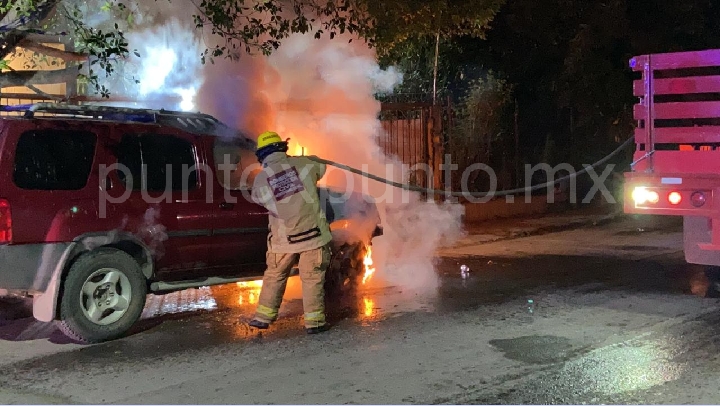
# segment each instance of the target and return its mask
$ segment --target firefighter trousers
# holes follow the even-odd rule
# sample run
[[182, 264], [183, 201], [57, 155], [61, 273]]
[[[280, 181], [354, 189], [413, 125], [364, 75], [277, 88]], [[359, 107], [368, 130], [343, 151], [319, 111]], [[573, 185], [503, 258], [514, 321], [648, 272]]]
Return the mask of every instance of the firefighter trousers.
[[277, 318], [280, 305], [285, 292], [288, 278], [294, 264], [298, 262], [299, 274], [302, 284], [302, 288], [304, 315], [304, 323], [307, 328], [322, 326], [326, 323], [325, 316], [324, 293], [325, 273], [330, 263], [331, 255], [330, 244], [319, 248], [299, 253], [273, 253], [269, 251], [266, 256], [267, 268], [264, 274], [262, 287], [256, 312], [255, 319], [268, 323], [274, 322]]

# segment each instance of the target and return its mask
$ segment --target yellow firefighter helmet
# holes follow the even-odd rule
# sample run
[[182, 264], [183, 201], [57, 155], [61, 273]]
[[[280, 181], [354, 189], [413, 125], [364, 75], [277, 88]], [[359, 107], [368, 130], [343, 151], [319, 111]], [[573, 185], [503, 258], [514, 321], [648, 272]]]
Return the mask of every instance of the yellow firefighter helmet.
[[270, 131], [266, 131], [259, 136], [257, 143], [257, 148], [258, 150], [272, 144], [284, 142], [283, 141], [280, 136], [275, 132]]

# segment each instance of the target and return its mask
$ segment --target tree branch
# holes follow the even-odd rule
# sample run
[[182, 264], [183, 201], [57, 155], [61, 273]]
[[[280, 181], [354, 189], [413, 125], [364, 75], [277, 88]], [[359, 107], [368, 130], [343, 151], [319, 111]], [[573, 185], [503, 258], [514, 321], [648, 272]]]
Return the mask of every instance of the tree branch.
[[68, 38], [68, 36], [64, 34], [43, 34], [31, 32], [26, 34], [23, 38], [24, 40], [31, 41], [37, 43], [63, 43], [62, 38]]
[[[47, 93], [43, 91], [35, 86], [31, 84], [27, 84], [26, 87], [27, 87], [37, 94], [49, 99], [57, 101], [61, 101], [62, 99]], [[14, 69], [10, 68], [8, 69], [13, 72], [18, 72]]]
[[0, 74], [0, 88], [16, 86], [23, 86], [43, 84], [54, 84], [66, 82], [76, 77], [79, 73], [79, 68], [75, 66], [64, 69], [40, 71], [15, 71], [5, 72]]
[[19, 46], [32, 51], [38, 53], [55, 58], [61, 59], [65, 61], [84, 62], [88, 60], [88, 55], [76, 52], [66, 51], [58, 49], [31, 41], [26, 38], [18, 43]]
[[[25, 31], [14, 29], [0, 36], [0, 59], [5, 58], [10, 53], [14, 51], [18, 43], [31, 34]], [[46, 19], [49, 14], [53, 10], [60, 0], [47, 0], [46, 2], [40, 3], [34, 13], [30, 14], [31, 21], [28, 23], [31, 27], [33, 23], [39, 23]]]
[[14, 30], [5, 34], [0, 43], [0, 59], [4, 59], [7, 55], [15, 51], [17, 45], [26, 37], [27, 33], [18, 30]]

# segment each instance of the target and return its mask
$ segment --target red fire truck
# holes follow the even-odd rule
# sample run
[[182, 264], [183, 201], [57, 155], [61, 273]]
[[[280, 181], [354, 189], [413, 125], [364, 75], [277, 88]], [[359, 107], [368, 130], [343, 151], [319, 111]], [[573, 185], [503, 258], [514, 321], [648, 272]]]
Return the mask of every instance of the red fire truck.
[[629, 66], [639, 75], [633, 86], [634, 95], [639, 97], [639, 103], [634, 106], [634, 119], [638, 121], [635, 133], [636, 148], [631, 172], [625, 174], [625, 213], [633, 213], [683, 216], [685, 257], [688, 263], [720, 266], [720, 50], [655, 54], [633, 57]]

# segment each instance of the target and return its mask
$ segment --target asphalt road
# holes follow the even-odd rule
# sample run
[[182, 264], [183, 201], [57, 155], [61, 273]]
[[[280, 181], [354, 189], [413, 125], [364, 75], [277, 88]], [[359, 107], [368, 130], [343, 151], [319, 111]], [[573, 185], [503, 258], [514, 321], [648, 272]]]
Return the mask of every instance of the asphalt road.
[[[301, 328], [301, 303], [298, 285], [290, 286], [281, 313], [281, 322], [261, 335], [242, 324], [251, 316], [258, 289], [233, 285], [149, 297], [145, 313], [135, 332], [127, 338], [94, 346], [82, 346], [70, 343], [51, 326], [31, 320], [26, 305], [5, 300], [0, 306], [0, 403], [111, 403], [138, 404], [367, 403], [596, 404], [638, 403], [653, 404], [719, 404], [720, 358], [720, 301], [702, 297], [707, 285], [700, 267], [684, 264], [681, 250], [682, 236], [678, 222], [644, 218], [624, 220], [606, 225], [491, 243], [479, 243], [471, 237], [443, 252], [436, 266], [440, 284], [429, 291], [408, 291], [401, 286], [371, 286], [332, 313], [337, 323], [331, 331], [317, 336], [306, 336]], [[458, 269], [462, 263], [471, 267], [470, 277], [463, 279]]]

